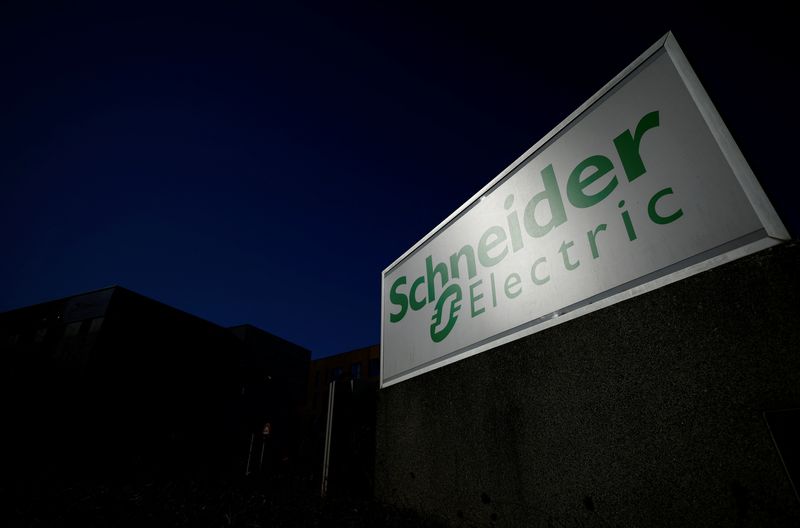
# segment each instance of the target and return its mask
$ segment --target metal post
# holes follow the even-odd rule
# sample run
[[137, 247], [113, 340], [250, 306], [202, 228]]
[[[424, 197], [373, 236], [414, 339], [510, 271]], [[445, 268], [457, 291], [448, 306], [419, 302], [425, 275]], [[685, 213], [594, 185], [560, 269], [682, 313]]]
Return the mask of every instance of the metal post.
[[251, 433], [251, 438], [247, 461], [246, 470], [245, 476], [249, 476], [250, 472], [250, 465], [252, 454], [253, 445], [254, 439], [254, 433]]
[[323, 463], [321, 485], [321, 497], [327, 496], [328, 477], [330, 458], [331, 435], [332, 431], [335, 388], [336, 380], [330, 382], [329, 387], [329, 391], [327, 411], [326, 430], [324, 454]]

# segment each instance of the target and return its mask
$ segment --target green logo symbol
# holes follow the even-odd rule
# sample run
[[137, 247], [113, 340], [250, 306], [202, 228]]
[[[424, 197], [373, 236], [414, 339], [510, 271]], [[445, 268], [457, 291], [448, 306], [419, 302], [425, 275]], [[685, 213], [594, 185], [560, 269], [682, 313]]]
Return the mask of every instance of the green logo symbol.
[[[443, 291], [436, 304], [430, 327], [430, 335], [433, 341], [437, 343], [442, 341], [448, 336], [455, 324], [458, 318], [457, 314], [461, 307], [462, 293], [460, 285], [453, 283]], [[443, 319], [443, 310], [446, 300], [451, 297], [453, 297], [449, 304], [449, 316], [444, 327], [437, 331], [436, 327], [442, 323]]]

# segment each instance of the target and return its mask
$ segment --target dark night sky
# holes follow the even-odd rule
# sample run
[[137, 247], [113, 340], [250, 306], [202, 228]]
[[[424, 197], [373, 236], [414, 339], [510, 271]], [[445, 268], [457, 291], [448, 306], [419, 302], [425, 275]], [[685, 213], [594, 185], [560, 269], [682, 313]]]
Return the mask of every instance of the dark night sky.
[[391, 2], [379, 8], [369, 4], [237, 3], [167, 5], [151, 9], [140, 3], [0, 3], [0, 312], [116, 283], [224, 326], [248, 322], [309, 348], [317, 358], [380, 341], [380, 272], [607, 82], [671, 28], [793, 237], [800, 228], [795, 204], [797, 95], [794, 16], [762, 2], [716, 12], [695, 1], [686, 8], [672, 2], [613, 3], [615, 7], [562, 2], [545, 9], [493, 2], [478, 6]]

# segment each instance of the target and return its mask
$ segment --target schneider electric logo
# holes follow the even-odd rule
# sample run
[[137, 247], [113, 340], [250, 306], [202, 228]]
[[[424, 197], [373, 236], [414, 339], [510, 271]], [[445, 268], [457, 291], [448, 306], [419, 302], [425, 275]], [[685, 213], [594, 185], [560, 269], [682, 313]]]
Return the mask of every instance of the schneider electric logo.
[[[526, 267], [498, 279], [491, 270], [488, 277], [478, 278], [478, 267], [489, 270], [533, 240], [546, 236], [555, 228], [569, 221], [564, 198], [551, 163], [539, 172], [542, 190], [532, 196], [508, 195], [502, 204], [506, 213], [506, 226], [494, 225], [486, 228], [474, 244], [466, 244], [443, 261], [435, 263], [432, 254], [426, 258], [424, 270], [411, 281], [406, 275], [398, 277], [391, 285], [389, 321], [394, 324], [402, 321], [409, 311], [430, 310], [429, 336], [433, 342], [440, 343], [448, 337], [460, 319], [478, 317], [488, 309], [497, 307], [498, 297], [503, 294], [508, 299], [515, 299], [527, 288], [539, 287], [551, 281], [548, 266], [561, 265], [568, 273], [578, 268], [581, 262], [569, 254], [577, 240], [563, 240], [556, 255], [542, 256], [528, 263]], [[618, 186], [635, 184], [637, 179], [646, 175], [647, 169], [640, 153], [642, 143], [648, 141], [648, 132], [660, 126], [660, 116], [657, 110], [644, 115], [632, 130], [624, 130], [611, 140], [622, 166], [617, 168], [607, 156], [591, 155], [576, 165], [567, 178], [564, 190], [568, 203], [579, 209], [590, 208], [609, 198]], [[624, 200], [617, 202], [619, 217], [598, 224], [586, 232], [586, 240], [576, 242], [588, 244], [593, 260], [600, 257], [599, 233], [607, 230], [623, 228], [630, 242], [637, 240], [637, 232]], [[658, 204], [665, 197], [674, 193], [672, 187], [665, 187], [652, 195], [647, 202], [646, 218], [658, 225], [670, 224], [683, 216], [683, 209]], [[598, 189], [604, 177], [605, 185]]]

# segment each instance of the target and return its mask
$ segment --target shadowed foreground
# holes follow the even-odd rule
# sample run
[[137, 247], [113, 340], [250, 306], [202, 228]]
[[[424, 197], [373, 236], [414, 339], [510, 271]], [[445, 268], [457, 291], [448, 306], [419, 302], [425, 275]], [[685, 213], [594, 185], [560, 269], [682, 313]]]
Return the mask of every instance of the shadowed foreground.
[[233, 482], [171, 479], [159, 481], [155, 480], [138, 484], [50, 481], [0, 488], [0, 494], [6, 502], [4, 517], [11, 520], [6, 526], [56, 527], [65, 526], [109, 526], [124, 527], [143, 526], [296, 527], [336, 526], [359, 527], [437, 527], [443, 525], [432, 519], [422, 517], [410, 511], [391, 508], [368, 500], [343, 498], [320, 499], [305, 482], [268, 482], [242, 479]]

